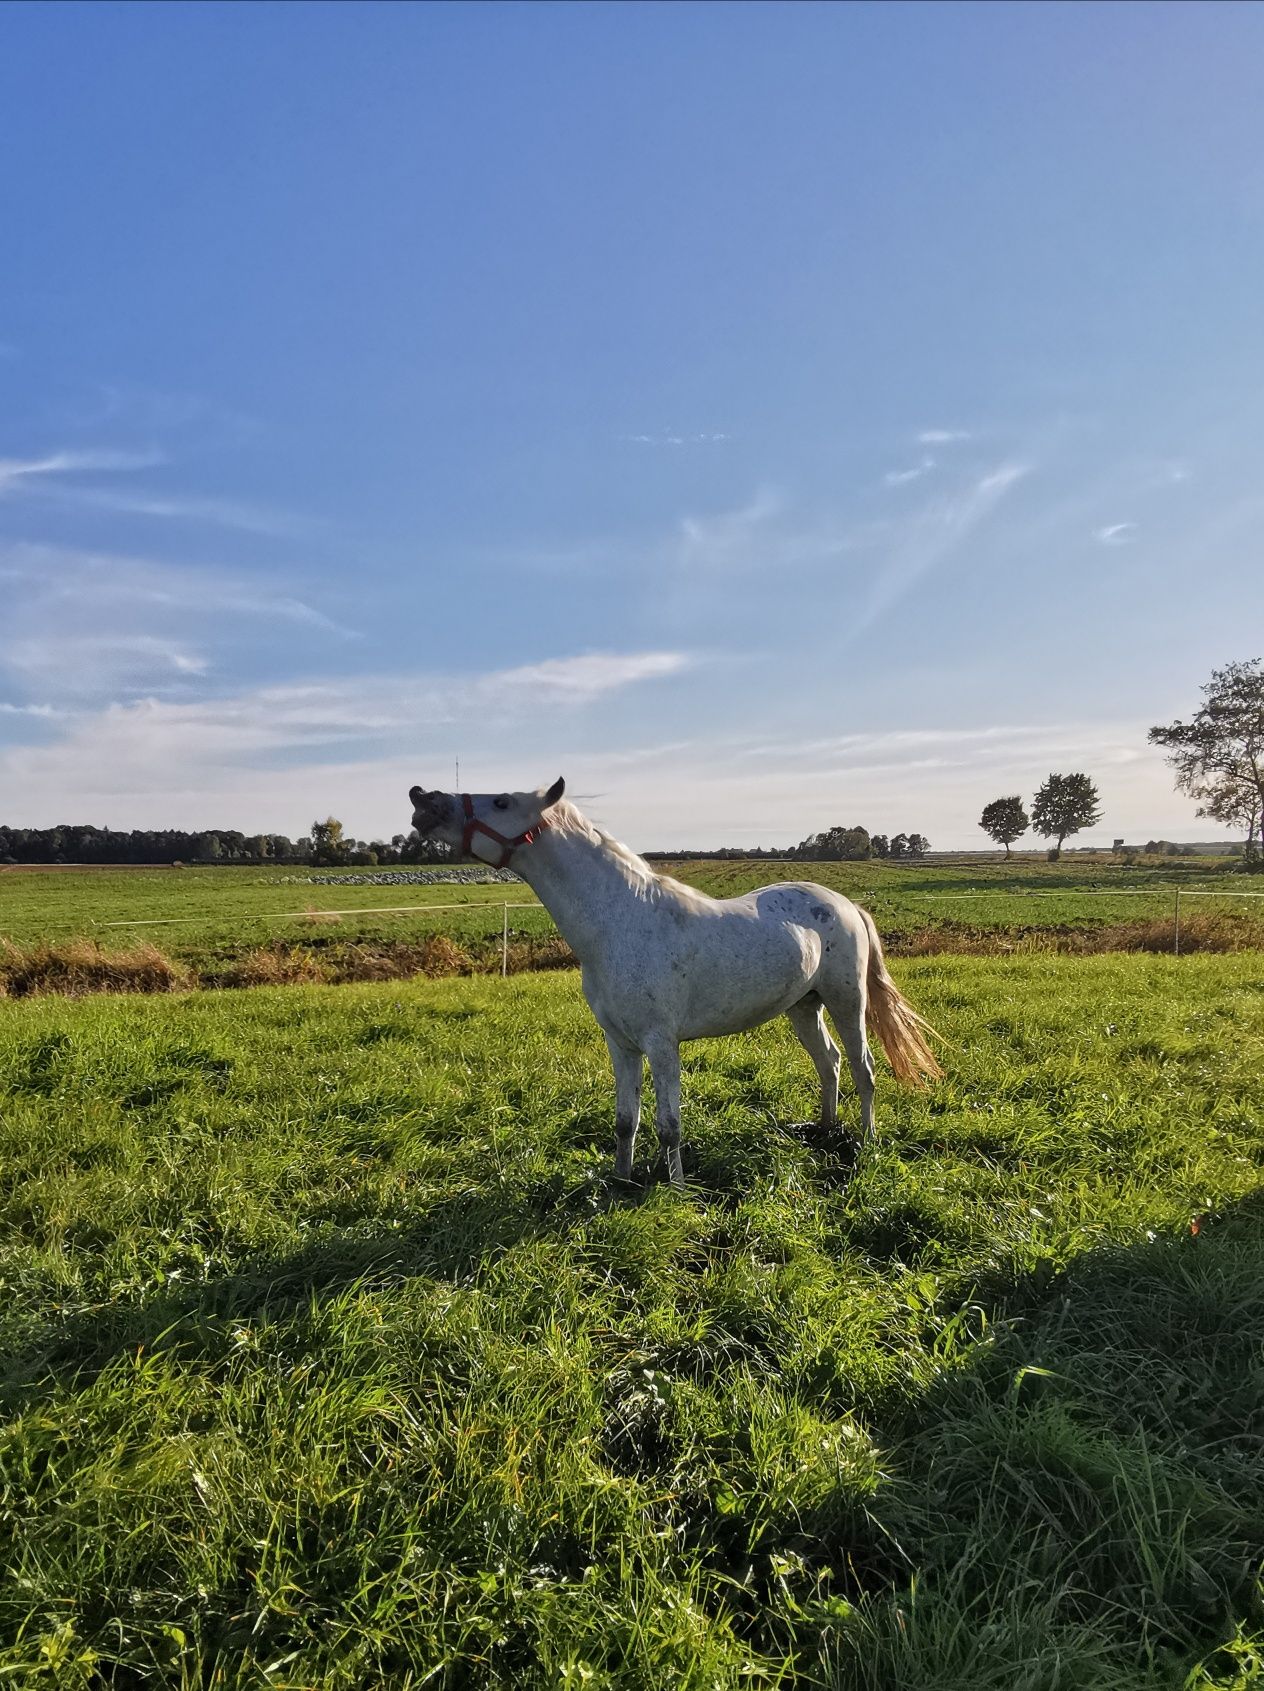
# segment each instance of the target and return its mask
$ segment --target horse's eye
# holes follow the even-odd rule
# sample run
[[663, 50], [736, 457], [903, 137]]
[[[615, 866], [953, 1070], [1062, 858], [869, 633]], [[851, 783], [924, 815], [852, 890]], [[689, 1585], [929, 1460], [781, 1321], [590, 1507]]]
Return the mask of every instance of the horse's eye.
[[501, 796], [494, 799], [494, 806], [499, 809], [504, 810], [510, 807], [510, 799], [506, 796]]

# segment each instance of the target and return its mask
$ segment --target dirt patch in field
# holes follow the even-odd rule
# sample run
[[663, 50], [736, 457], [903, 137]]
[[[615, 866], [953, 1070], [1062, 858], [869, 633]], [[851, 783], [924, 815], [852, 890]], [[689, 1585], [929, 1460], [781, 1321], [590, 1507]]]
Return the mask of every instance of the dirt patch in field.
[[[48, 993], [155, 992], [232, 987], [337, 984], [500, 973], [503, 964], [498, 938], [470, 941], [465, 947], [439, 933], [424, 938], [354, 942], [330, 932], [301, 941], [280, 941], [196, 965], [173, 958], [149, 943], [109, 953], [90, 940], [23, 947], [0, 941], [0, 997], [20, 997]], [[1065, 924], [989, 930], [948, 922], [908, 929], [889, 928], [882, 934], [885, 951], [894, 957], [945, 954], [991, 956], [1048, 953], [1087, 955], [1111, 952], [1172, 953], [1175, 939], [1170, 917], [1094, 925]], [[1181, 923], [1180, 950], [1224, 953], [1264, 948], [1264, 922], [1240, 914], [1193, 915]], [[507, 962], [510, 974], [574, 968], [575, 957], [559, 935], [519, 936], [510, 939]]]

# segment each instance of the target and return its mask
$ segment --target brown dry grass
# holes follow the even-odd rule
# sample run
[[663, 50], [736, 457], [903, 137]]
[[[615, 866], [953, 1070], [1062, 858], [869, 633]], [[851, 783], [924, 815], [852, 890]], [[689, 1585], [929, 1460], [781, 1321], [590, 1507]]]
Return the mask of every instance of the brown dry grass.
[[[92, 940], [22, 947], [0, 940], [0, 997], [20, 997], [43, 993], [162, 992], [194, 988], [337, 984], [500, 973], [500, 940], [479, 942], [469, 951], [444, 934], [430, 934], [423, 939], [352, 943], [332, 936], [307, 943], [275, 941], [197, 971], [146, 942], [118, 952], [105, 952]], [[987, 929], [948, 923], [883, 933], [887, 955], [917, 956], [941, 954], [994, 955], [1054, 952], [1085, 955], [1119, 951], [1170, 953], [1174, 947], [1172, 921], [1166, 916], [1099, 925]], [[1238, 913], [1210, 913], [1182, 916], [1181, 951], [1231, 952], [1264, 947], [1264, 922]], [[574, 967], [575, 957], [559, 935], [513, 938], [507, 951], [510, 974]]]
[[[1174, 928], [1171, 916], [1092, 925], [1030, 926], [1002, 930], [945, 923], [907, 931], [893, 930], [883, 934], [884, 951], [892, 955], [915, 956], [940, 954], [991, 955], [1049, 951], [1081, 955], [1126, 951], [1130, 952], [1171, 953], [1174, 949]], [[1264, 945], [1264, 924], [1240, 912], [1181, 915], [1180, 950], [1226, 953], [1259, 948]]]
[[324, 983], [328, 977], [319, 959], [304, 948], [277, 943], [253, 949], [231, 968], [218, 984], [247, 987], [254, 986], [307, 985]]
[[98, 992], [169, 992], [184, 989], [193, 984], [188, 969], [145, 941], [121, 951], [104, 952], [95, 941], [79, 940], [53, 944], [38, 944], [24, 948], [0, 941], [0, 990], [5, 996], [19, 997], [50, 993], [78, 996]]

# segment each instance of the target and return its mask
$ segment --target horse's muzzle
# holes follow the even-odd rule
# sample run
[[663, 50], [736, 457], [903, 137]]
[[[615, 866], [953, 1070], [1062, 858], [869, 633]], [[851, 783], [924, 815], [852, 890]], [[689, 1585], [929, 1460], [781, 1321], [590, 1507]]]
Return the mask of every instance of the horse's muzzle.
[[440, 791], [427, 791], [415, 786], [409, 789], [409, 797], [413, 805], [413, 825], [419, 833], [424, 834], [448, 819], [451, 811], [451, 797]]

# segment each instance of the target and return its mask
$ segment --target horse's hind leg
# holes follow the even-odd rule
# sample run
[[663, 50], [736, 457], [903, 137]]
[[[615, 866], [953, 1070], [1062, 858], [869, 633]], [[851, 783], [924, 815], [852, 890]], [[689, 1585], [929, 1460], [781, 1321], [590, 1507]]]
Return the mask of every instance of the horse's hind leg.
[[859, 1099], [862, 1137], [867, 1140], [874, 1134], [874, 1066], [866, 1036], [864, 999], [859, 991], [827, 997], [826, 1003], [846, 1054], [854, 1086]]
[[839, 1089], [840, 1051], [831, 1038], [826, 1027], [821, 1000], [814, 993], [789, 1008], [787, 1015], [793, 1030], [815, 1065], [820, 1080], [822, 1093], [821, 1124], [828, 1131], [836, 1126]]

